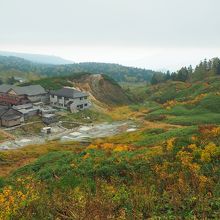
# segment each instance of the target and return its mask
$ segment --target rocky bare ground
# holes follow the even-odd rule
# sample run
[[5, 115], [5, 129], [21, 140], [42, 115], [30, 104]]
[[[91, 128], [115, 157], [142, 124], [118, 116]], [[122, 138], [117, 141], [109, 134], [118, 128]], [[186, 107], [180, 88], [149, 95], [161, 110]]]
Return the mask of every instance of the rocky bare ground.
[[103, 123], [92, 125], [83, 125], [76, 127], [72, 129], [67, 129], [56, 125], [52, 127], [52, 133], [49, 135], [44, 135], [28, 136], [15, 138], [15, 140], [9, 140], [4, 142], [0, 144], [0, 150], [9, 150], [14, 149], [21, 148], [25, 146], [38, 144], [42, 144], [52, 140], [59, 140], [63, 142], [67, 141], [88, 142], [92, 139], [106, 137], [115, 135], [119, 133], [135, 131], [137, 128], [135, 124], [131, 122], [126, 121], [124, 122]]

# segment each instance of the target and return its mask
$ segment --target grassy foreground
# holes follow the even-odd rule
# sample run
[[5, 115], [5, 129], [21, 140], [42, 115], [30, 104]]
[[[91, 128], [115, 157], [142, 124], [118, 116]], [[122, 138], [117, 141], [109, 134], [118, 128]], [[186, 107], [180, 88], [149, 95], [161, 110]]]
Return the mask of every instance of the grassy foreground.
[[29, 164], [18, 169], [0, 180], [1, 191], [0, 196], [0, 219], [145, 219], [149, 218], [160, 219], [171, 219], [184, 218], [193, 219], [220, 218], [219, 182], [220, 148], [220, 128], [212, 126], [201, 126], [197, 131], [197, 135], [168, 139], [159, 145], [147, 148], [143, 145], [138, 147], [129, 144], [95, 143], [88, 146], [82, 146], [76, 143], [60, 144], [53, 142], [43, 146], [23, 149], [9, 153], [3, 152], [0, 157], [3, 165], [11, 162], [29, 158]]

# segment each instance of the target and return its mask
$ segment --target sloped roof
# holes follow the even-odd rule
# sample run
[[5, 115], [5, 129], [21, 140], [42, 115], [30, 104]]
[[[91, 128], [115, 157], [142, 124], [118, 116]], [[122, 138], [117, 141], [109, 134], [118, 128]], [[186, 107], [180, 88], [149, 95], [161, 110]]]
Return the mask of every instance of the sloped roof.
[[6, 106], [0, 106], [0, 117], [2, 115], [7, 111], [8, 111], [9, 108]]
[[27, 95], [31, 96], [35, 95], [46, 94], [46, 92], [44, 88], [40, 85], [33, 85], [20, 87], [18, 86], [10, 85], [2, 84], [4, 85], [0, 85], [0, 92], [5, 93], [6, 93], [10, 90], [16, 91], [15, 92], [16, 94], [21, 95]]
[[16, 110], [25, 109], [29, 109], [33, 107], [33, 104], [31, 103], [28, 103], [24, 104], [18, 105], [11, 107]]
[[5, 93], [14, 86], [10, 85], [3, 84], [1, 85], [0, 86], [0, 91], [1, 93]]
[[17, 119], [22, 117], [22, 113], [21, 113], [16, 110], [11, 108], [11, 109], [6, 110], [6, 112], [1, 115], [1, 118], [5, 120], [12, 120]]
[[77, 98], [84, 97], [88, 96], [88, 94], [84, 92], [82, 92], [78, 90], [71, 88], [70, 88], [65, 87], [61, 89], [56, 91], [51, 91], [50, 94], [59, 96], [69, 98]]

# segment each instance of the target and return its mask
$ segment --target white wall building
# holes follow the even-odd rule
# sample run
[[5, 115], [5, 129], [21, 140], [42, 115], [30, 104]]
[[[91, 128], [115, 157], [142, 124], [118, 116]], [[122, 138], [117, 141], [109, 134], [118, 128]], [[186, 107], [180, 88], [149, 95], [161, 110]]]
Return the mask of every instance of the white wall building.
[[72, 112], [76, 112], [79, 110], [81, 110], [89, 108], [91, 105], [90, 101], [88, 99], [88, 94], [75, 89], [73, 88], [65, 87], [61, 89], [56, 91], [51, 91], [50, 94], [50, 104], [55, 107], [66, 109], [68, 109]]

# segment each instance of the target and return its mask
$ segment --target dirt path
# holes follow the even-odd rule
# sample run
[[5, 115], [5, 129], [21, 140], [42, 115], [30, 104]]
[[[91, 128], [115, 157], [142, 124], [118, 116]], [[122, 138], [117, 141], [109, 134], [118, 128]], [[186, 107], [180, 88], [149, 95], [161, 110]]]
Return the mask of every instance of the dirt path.
[[148, 121], [144, 121], [143, 125], [148, 128], [150, 129], [159, 128], [164, 129], [177, 128], [181, 128], [185, 126], [180, 125], [176, 125], [170, 124], [163, 122], [158, 122], [160, 121], [154, 122]]
[[0, 143], [5, 142], [7, 140], [13, 140], [17, 138], [13, 135], [1, 129], [0, 130], [0, 135], [6, 138], [4, 139], [6, 140], [1, 140]]

